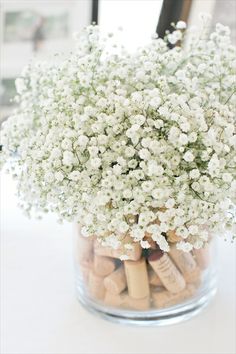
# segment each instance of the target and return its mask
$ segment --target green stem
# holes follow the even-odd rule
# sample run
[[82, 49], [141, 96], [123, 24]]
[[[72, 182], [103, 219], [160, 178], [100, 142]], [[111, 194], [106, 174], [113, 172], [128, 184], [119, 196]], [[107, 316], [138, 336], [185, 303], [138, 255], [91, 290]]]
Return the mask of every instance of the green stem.
[[234, 90], [228, 98], [224, 104], [225, 105], [226, 105], [234, 94], [235, 92], [236, 94], [236, 90]]

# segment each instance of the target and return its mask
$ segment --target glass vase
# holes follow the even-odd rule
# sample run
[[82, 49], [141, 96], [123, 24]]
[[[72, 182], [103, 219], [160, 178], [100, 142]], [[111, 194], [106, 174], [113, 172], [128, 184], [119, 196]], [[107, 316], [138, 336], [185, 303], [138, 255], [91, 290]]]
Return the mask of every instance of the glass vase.
[[85, 237], [80, 234], [80, 228], [76, 227], [75, 257], [76, 289], [78, 299], [87, 309], [107, 319], [117, 322], [124, 322], [137, 325], [158, 325], [173, 324], [192, 317], [201, 311], [209, 302], [216, 292], [216, 242], [212, 240], [205, 248], [186, 252], [178, 250], [175, 245], [176, 240], [173, 236], [170, 252], [166, 253], [161, 251], [155, 243], [151, 243], [151, 247], [147, 249], [142, 249], [139, 243], [132, 243], [127, 251], [122, 245], [116, 249], [105, 247], [93, 237]]

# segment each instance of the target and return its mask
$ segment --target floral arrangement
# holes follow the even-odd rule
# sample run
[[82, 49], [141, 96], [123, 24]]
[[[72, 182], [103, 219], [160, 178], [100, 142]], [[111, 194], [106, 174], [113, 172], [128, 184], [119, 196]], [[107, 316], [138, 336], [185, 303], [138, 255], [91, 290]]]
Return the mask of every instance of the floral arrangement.
[[[2, 157], [3, 163], [13, 155], [10, 168], [18, 183], [18, 190], [22, 206], [27, 213], [52, 211], [58, 214], [60, 219], [79, 222], [84, 236], [95, 235], [107, 246], [118, 247], [124, 234], [128, 234], [145, 249], [150, 247], [147, 235], [165, 251], [169, 250], [169, 237], [174, 234], [177, 238], [177, 248], [187, 251], [204, 247], [213, 231], [223, 233], [230, 229], [232, 236], [235, 225], [236, 175], [235, 83], [236, 49], [231, 45], [229, 28], [217, 23], [214, 33], [208, 34], [208, 25], [205, 20], [200, 29], [189, 31], [183, 21], [176, 23], [173, 33], [168, 33], [164, 39], [154, 36], [150, 44], [131, 54], [116, 46], [110, 52], [109, 43], [113, 41], [110, 34], [105, 41], [99, 34], [99, 26], [88, 26], [77, 39], [76, 48], [67, 59], [56, 63], [36, 63], [27, 67], [16, 82], [19, 108], [3, 125], [2, 138]], [[187, 32], [189, 41], [182, 46]]]

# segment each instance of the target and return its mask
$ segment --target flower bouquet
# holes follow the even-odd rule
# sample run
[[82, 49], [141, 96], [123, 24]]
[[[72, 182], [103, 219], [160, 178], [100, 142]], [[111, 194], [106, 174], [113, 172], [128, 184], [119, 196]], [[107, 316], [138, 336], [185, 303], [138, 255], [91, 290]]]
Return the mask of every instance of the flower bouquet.
[[12, 155], [10, 170], [17, 181], [19, 197], [23, 208], [27, 214], [52, 211], [57, 214], [60, 220], [68, 220], [77, 224], [78, 240], [76, 247], [77, 286], [80, 300], [91, 308], [111, 318], [127, 320], [136, 323], [157, 323], [171, 321], [191, 315], [208, 302], [215, 291], [214, 255], [212, 245], [216, 234], [233, 236], [235, 225], [236, 182], [235, 84], [236, 50], [230, 43], [230, 30], [219, 23], [211, 34], [205, 18], [201, 27], [195, 30], [187, 30], [185, 23], [181, 21], [176, 24], [172, 33], [167, 33], [163, 40], [154, 35], [151, 43], [131, 54], [116, 44], [111, 34], [104, 38], [99, 35], [99, 26], [88, 26], [76, 39], [75, 49], [65, 60], [32, 64], [25, 68], [20, 78], [16, 80], [18, 109], [3, 125], [2, 136], [2, 159], [4, 163]]

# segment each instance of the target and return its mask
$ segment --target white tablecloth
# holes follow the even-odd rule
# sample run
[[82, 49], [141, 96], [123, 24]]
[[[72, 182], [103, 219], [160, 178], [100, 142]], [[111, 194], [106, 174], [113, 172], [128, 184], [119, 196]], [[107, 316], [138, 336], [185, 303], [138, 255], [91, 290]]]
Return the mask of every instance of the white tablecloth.
[[235, 298], [236, 290], [235, 273], [236, 247], [228, 242], [220, 241], [219, 264], [219, 290], [215, 298], [205, 311], [196, 317], [184, 323], [167, 327], [137, 328], [110, 323], [89, 313], [75, 299], [72, 254], [72, 226], [68, 224], [58, 225], [54, 216], [47, 216], [42, 221], [28, 220], [16, 206], [18, 200], [14, 197], [15, 189], [14, 184], [10, 178], [3, 175], [1, 181], [1, 332], [1, 353], [8, 354], [70, 354], [74, 353], [83, 354], [90, 353], [113, 354], [147, 354], [151, 353], [170, 354], [198, 354], [202, 353], [223, 354], [236, 354], [235, 336], [236, 330], [236, 303]]

